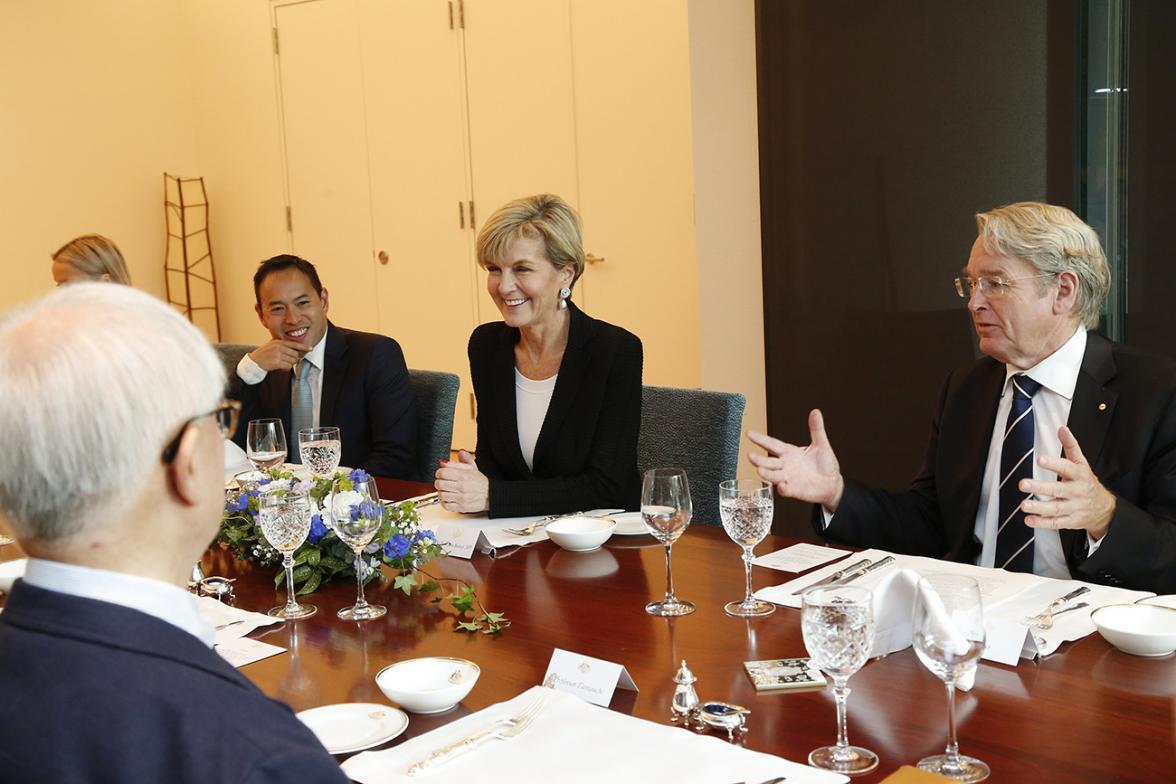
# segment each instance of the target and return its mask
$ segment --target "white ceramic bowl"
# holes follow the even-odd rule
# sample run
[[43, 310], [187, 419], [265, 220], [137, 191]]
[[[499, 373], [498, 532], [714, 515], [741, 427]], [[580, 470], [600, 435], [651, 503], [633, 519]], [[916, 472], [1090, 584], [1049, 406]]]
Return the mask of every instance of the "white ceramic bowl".
[[564, 549], [575, 552], [589, 552], [597, 549], [610, 538], [616, 526], [616, 522], [610, 518], [600, 517], [573, 516], [559, 519], [549, 524], [545, 530], [550, 539]]
[[428, 657], [401, 661], [383, 668], [375, 678], [377, 685], [386, 696], [406, 710], [420, 714], [431, 714], [444, 712], [452, 708], [468, 695], [480, 676], [480, 667], [473, 662], [459, 658], [441, 657]]
[[1126, 653], [1143, 656], [1163, 656], [1176, 651], [1176, 609], [1148, 604], [1121, 604], [1104, 606], [1091, 613], [1091, 619], [1102, 636], [1115, 647]]
[[1167, 595], [1158, 595], [1138, 600], [1135, 604], [1154, 605], [1176, 609], [1176, 594], [1169, 594]]

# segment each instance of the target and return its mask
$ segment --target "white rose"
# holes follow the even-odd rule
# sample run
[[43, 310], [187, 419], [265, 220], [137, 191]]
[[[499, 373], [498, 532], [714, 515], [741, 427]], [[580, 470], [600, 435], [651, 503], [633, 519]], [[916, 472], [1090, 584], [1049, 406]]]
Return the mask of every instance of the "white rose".
[[351, 513], [351, 508], [360, 504], [363, 500], [363, 496], [359, 493], [353, 490], [337, 492], [329, 498], [332, 515], [335, 519], [350, 519]]

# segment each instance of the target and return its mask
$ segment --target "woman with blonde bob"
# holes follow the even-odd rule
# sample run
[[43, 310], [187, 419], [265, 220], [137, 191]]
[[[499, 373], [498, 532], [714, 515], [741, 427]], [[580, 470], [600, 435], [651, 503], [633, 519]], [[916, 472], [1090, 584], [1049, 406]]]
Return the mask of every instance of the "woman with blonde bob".
[[461, 450], [458, 462], [443, 463], [435, 475], [442, 507], [459, 512], [489, 512], [490, 517], [510, 517], [606, 508], [636, 509], [640, 491], [636, 452], [640, 421], [643, 352], [640, 340], [628, 331], [585, 315], [571, 300], [573, 287], [585, 269], [579, 218], [569, 205], [555, 195], [541, 195], [515, 200], [491, 215], [477, 237], [477, 261], [487, 272], [487, 290], [504, 319], [475, 328], [468, 347], [473, 385], [478, 405], [476, 459]]
[[131, 285], [131, 281], [122, 255], [114, 242], [100, 235], [83, 235], [68, 242], [52, 254], [52, 274], [54, 282], [58, 285], [85, 280], [98, 280]]

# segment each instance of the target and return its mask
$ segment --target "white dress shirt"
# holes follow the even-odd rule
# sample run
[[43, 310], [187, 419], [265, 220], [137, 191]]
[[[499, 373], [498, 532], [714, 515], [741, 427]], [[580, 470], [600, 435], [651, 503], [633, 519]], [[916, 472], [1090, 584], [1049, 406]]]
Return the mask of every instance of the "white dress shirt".
[[[1068, 420], [1077, 380], [1086, 348], [1087, 334], [1084, 326], [1079, 326], [1072, 337], [1056, 351], [1033, 367], [1024, 371], [1006, 365], [1006, 379], [998, 406], [985, 469], [975, 528], [976, 537], [983, 544], [978, 566], [994, 567], [999, 513], [999, 482], [1000, 456], [1005, 428], [1013, 397], [1011, 377], [1021, 372], [1042, 385], [1032, 399], [1035, 432], [1034, 441], [1035, 458], [1045, 455], [1063, 456], [1058, 431]], [[1034, 532], [1034, 573], [1042, 576], [1063, 579], [1071, 578], [1057, 529], [1036, 528]], [[1057, 481], [1056, 473], [1043, 469], [1034, 459], [1033, 476], [1034, 480]], [[1092, 554], [1101, 543], [1088, 538], [1088, 551]]]
[[214, 631], [198, 614], [196, 597], [174, 585], [150, 578], [30, 557], [23, 580], [28, 584], [42, 589], [84, 598], [108, 602], [150, 615], [193, 635], [210, 648], [213, 643]]
[[528, 469], [533, 469], [533, 457], [536, 443], [546, 416], [557, 380], [558, 374], [542, 380], [534, 380], [524, 377], [516, 366], [515, 371], [516, 405], [516, 414], [520, 447]]
[[[312, 427], [320, 427], [320, 411], [323, 371], [325, 356], [325, 344], [327, 332], [320, 340], [303, 358], [308, 361], [314, 366], [315, 370], [312, 374], [310, 380], [312, 391], [312, 414], [313, 418]], [[237, 367], [237, 373], [243, 382], [250, 385], [256, 385], [266, 378], [268, 372], [262, 368], [246, 353], [241, 359]], [[295, 379], [292, 373], [291, 378], [291, 384], [295, 383]]]

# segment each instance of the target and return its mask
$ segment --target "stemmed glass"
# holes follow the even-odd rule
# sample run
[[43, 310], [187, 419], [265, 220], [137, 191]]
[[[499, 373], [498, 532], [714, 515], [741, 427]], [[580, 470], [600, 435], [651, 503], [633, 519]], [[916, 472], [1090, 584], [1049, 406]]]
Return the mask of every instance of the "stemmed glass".
[[975, 579], [961, 575], [930, 575], [919, 580], [914, 606], [912, 625], [912, 642], [918, 658], [933, 673], [946, 683], [949, 739], [944, 754], [929, 756], [919, 761], [918, 768], [965, 782], [981, 782], [990, 776], [990, 767], [980, 760], [959, 754], [955, 716], [955, 683], [962, 676], [974, 671], [985, 644], [985, 631], [980, 590]]
[[337, 469], [341, 458], [341, 449], [340, 430], [336, 427], [322, 427], [318, 428], [306, 428], [298, 430], [299, 452], [303, 464], [309, 468], [314, 476], [319, 477], [330, 475]]
[[736, 480], [722, 481], [719, 486], [719, 509], [723, 528], [731, 539], [742, 547], [745, 570], [745, 598], [741, 601], [728, 602], [724, 607], [726, 614], [738, 617], [754, 617], [770, 615], [776, 610], [773, 604], [755, 599], [752, 590], [752, 570], [753, 550], [766, 536], [772, 523], [774, 507], [771, 483], [760, 480]]
[[833, 681], [837, 713], [838, 735], [836, 745], [816, 748], [810, 753], [807, 762], [816, 767], [848, 774], [866, 773], [878, 765], [878, 756], [869, 750], [847, 744], [846, 702], [850, 691], [846, 682], [866, 661], [873, 644], [874, 626], [870, 590], [855, 586], [834, 584], [810, 589], [802, 595], [802, 631], [805, 645], [813, 663]]
[[650, 533], [665, 546], [666, 555], [667, 587], [663, 601], [648, 603], [644, 609], [652, 615], [667, 617], [686, 615], [695, 611], [695, 604], [677, 599], [674, 593], [671, 566], [671, 549], [674, 542], [684, 533], [690, 522], [692, 513], [692, 505], [686, 472], [681, 469], [652, 469], [645, 472], [643, 479], [641, 502], [642, 517]]
[[250, 420], [247, 427], [246, 448], [247, 457], [258, 471], [267, 471], [283, 464], [287, 455], [287, 443], [283, 425], [279, 418]]
[[357, 600], [355, 605], [341, 609], [337, 614], [340, 619], [360, 621], [379, 618], [387, 612], [386, 607], [368, 604], [364, 596], [364, 583], [365, 567], [362, 555], [364, 547], [370, 543], [382, 521], [383, 509], [374, 479], [355, 483], [350, 490], [339, 489], [339, 484], [352, 481], [342, 476], [336, 483], [326, 501], [325, 510], [339, 539], [349, 546], [355, 554], [354, 566], [357, 580]]
[[314, 606], [297, 603], [293, 575], [294, 559], [293, 554], [306, 540], [311, 526], [312, 508], [309, 497], [304, 494], [274, 490], [258, 497], [259, 513], [259, 524], [266, 539], [272, 547], [282, 553], [287, 589], [287, 601], [285, 605], [272, 608], [267, 612], [270, 616], [288, 619], [306, 618], [315, 614], [318, 609]]

